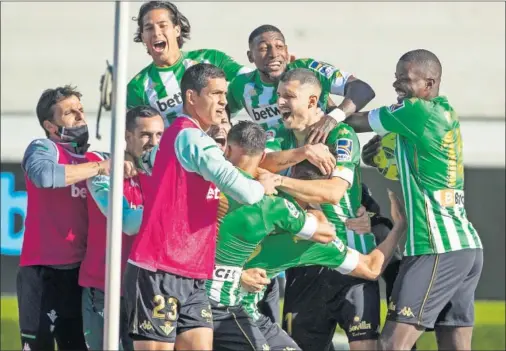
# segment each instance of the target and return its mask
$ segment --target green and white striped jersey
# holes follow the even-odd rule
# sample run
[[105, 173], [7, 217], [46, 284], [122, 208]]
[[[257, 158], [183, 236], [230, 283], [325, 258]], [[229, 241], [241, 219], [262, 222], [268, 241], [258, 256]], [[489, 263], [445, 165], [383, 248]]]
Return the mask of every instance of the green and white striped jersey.
[[[306, 213], [297, 204], [279, 196], [266, 196], [259, 202], [253, 205], [243, 205], [221, 192], [218, 214], [218, 222], [219, 226], [216, 250], [215, 266], [212, 279], [206, 281], [206, 288], [209, 298], [214, 301], [220, 306], [233, 306], [239, 304], [240, 300], [239, 296], [242, 289], [240, 279], [243, 266], [262, 240], [272, 233], [280, 231], [295, 234], [308, 232], [311, 220], [306, 225]], [[317, 224], [315, 219], [313, 225]]]
[[416, 98], [406, 99], [401, 103], [382, 107], [369, 112], [369, 124], [374, 131], [381, 135], [391, 132], [398, 134], [396, 142], [396, 160], [406, 208], [408, 228], [405, 256], [444, 253], [469, 248], [483, 248], [477, 232], [468, 219], [464, 205], [464, 173], [462, 141], [458, 116], [446, 97], [440, 96], [428, 101]]
[[[327, 244], [323, 244], [300, 239], [291, 235], [283, 233], [268, 236], [260, 243], [258, 247], [245, 264], [244, 269], [257, 268], [265, 269], [268, 279], [274, 279], [280, 272], [293, 267], [310, 266], [314, 265], [325, 266], [336, 270], [343, 274], [348, 274], [357, 268], [359, 260], [359, 256], [357, 252], [350, 249], [338, 238], [334, 241]], [[258, 301], [262, 299], [266, 289], [264, 288], [261, 292], [255, 293], [241, 292], [241, 303], [249, 315], [256, 321], [260, 316], [260, 313], [257, 308]]]
[[[336, 226], [336, 234], [347, 246], [356, 250], [366, 255], [376, 247], [375, 236], [371, 233], [360, 235], [346, 228], [345, 224], [346, 218], [354, 218], [361, 204], [362, 191], [361, 180], [360, 157], [360, 145], [358, 137], [352, 128], [344, 123], [339, 123], [329, 134], [326, 141], [326, 145], [336, 150], [337, 158], [333, 176], [339, 177], [345, 180], [351, 185], [345, 193], [338, 205], [329, 204], [313, 205], [312, 206], [323, 211], [328, 220]], [[281, 125], [267, 129], [268, 138], [266, 147], [268, 152], [290, 150], [298, 147], [294, 132]], [[290, 169], [283, 172], [287, 175], [290, 175]]]
[[225, 73], [227, 81], [230, 81], [238, 75], [250, 72], [252, 69], [243, 66], [221, 51], [210, 49], [203, 49], [187, 52], [182, 51], [180, 59], [171, 67], [161, 68], [152, 63], [139, 72], [129, 83], [127, 87], [127, 107], [128, 109], [141, 105], [149, 105], [159, 111], [164, 118], [165, 126], [168, 127], [173, 119], [182, 112], [183, 100], [181, 93], [180, 85], [183, 75], [188, 68], [198, 63], [210, 63], [222, 69]]
[[[237, 76], [229, 85], [227, 99], [233, 125], [237, 119], [237, 114], [244, 108], [250, 117], [252, 121], [260, 124], [266, 129], [269, 127], [281, 124], [281, 114], [277, 105], [277, 83], [271, 84], [262, 82], [259, 71], [255, 71]], [[322, 88], [319, 104], [322, 110], [326, 110], [329, 94], [333, 94], [344, 96], [344, 92], [346, 83], [351, 74], [340, 70], [327, 63], [307, 58], [309, 59], [299, 59], [287, 65], [286, 71], [298, 68], [304, 68], [313, 70], [321, 82]]]

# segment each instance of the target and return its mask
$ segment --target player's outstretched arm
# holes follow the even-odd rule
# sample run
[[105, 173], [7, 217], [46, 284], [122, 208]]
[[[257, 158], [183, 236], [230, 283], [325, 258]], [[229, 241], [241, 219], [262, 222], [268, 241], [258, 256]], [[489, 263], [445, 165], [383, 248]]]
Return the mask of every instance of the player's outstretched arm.
[[350, 185], [347, 181], [339, 177], [332, 177], [331, 179], [313, 180], [301, 180], [283, 176], [281, 179], [280, 189], [294, 197], [302, 201], [315, 204], [330, 203], [337, 205]]
[[274, 173], [278, 173], [295, 165], [305, 160], [307, 160], [320, 169], [323, 175], [330, 175], [335, 166], [336, 162], [335, 158], [329, 151], [328, 147], [323, 144], [317, 144], [315, 145], [305, 145], [295, 149], [279, 151], [266, 150], [269, 151], [260, 166], [265, 169]]
[[89, 162], [76, 165], [64, 165], [58, 163], [58, 152], [54, 143], [48, 139], [37, 139], [30, 144], [25, 152], [22, 162], [22, 167], [29, 180], [38, 188], [63, 188], [95, 176], [109, 174], [109, 160], [97, 162]]
[[308, 137], [308, 143], [313, 143], [324, 142], [330, 132], [336, 125], [344, 120], [347, 116], [360, 110], [366, 106], [375, 96], [375, 92], [369, 84], [359, 79], [348, 73], [339, 71], [335, 68], [333, 68], [332, 80], [330, 84], [330, 93], [345, 97], [339, 106], [329, 106], [327, 115], [314, 125]]
[[326, 244], [336, 240], [336, 229], [334, 225], [328, 221], [323, 212], [315, 209], [311, 209], [307, 211], [307, 217], [311, 218], [313, 216], [316, 220], [316, 226], [314, 234], [307, 240], [319, 243]]
[[280, 184], [280, 177], [265, 171], [263, 179], [258, 181], [250, 179], [241, 174], [231, 163], [224, 158], [223, 154], [216, 144], [214, 140], [201, 130], [192, 128], [188, 128], [180, 132], [177, 137], [175, 143], [176, 156], [181, 164], [187, 171], [196, 173], [200, 175], [205, 179], [213, 183], [222, 191], [229, 195], [237, 201], [244, 204], [252, 205], [262, 200], [263, 196], [278, 193], [274, 188]]
[[343, 121], [352, 127], [356, 133], [360, 133], [369, 132], [373, 131], [369, 123], [369, 119], [368, 118], [369, 112], [359, 112], [351, 114]]
[[351, 271], [350, 275], [371, 280], [376, 280], [380, 277], [387, 265], [401, 240], [404, 240], [407, 226], [404, 208], [397, 197], [392, 191], [388, 190], [388, 194], [391, 202], [391, 213], [394, 224], [392, 229], [384, 241], [371, 252], [367, 255], [363, 255], [354, 250], [350, 249], [351, 253], [349, 251], [348, 255], [358, 256], [356, 268]]

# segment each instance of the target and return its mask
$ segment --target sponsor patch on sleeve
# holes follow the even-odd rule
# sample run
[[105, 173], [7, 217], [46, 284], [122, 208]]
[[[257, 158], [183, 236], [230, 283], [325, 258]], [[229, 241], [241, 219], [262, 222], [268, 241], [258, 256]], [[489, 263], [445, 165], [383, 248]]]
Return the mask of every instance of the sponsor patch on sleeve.
[[299, 210], [296, 208], [294, 204], [286, 199], [284, 199], [285, 204], [287, 207], [290, 213], [294, 218], [298, 218], [300, 214]]
[[333, 241], [333, 243], [340, 252], [344, 252], [346, 248], [343, 242], [338, 238], [337, 239]]
[[340, 162], [350, 162], [352, 159], [352, 155], [353, 141], [349, 139], [346, 138], [342, 138], [337, 141], [337, 161]]
[[338, 69], [329, 64], [323, 62], [313, 61], [309, 64], [309, 68], [318, 72], [326, 77], [326, 78], [330, 79], [335, 72], [339, 70]]
[[269, 141], [274, 140], [276, 135], [276, 131], [272, 129], [268, 129], [266, 132], [266, 137], [268, 142]]

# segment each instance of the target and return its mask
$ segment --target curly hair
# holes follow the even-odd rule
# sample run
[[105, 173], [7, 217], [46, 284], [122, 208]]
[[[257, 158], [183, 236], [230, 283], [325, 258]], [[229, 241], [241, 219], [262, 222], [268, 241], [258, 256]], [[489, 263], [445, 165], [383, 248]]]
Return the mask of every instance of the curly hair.
[[170, 2], [166, 1], [150, 1], [145, 3], [140, 7], [139, 12], [137, 17], [133, 17], [133, 20], [137, 22], [138, 27], [135, 35], [134, 36], [134, 42], [138, 43], [142, 43], [143, 21], [144, 16], [149, 12], [156, 9], [164, 9], [168, 11], [170, 15], [171, 21], [174, 26], [179, 26], [181, 31], [180, 35], [177, 39], [178, 47], [182, 48], [186, 40], [190, 39], [190, 35], [191, 27], [188, 19], [178, 10], [177, 6]]

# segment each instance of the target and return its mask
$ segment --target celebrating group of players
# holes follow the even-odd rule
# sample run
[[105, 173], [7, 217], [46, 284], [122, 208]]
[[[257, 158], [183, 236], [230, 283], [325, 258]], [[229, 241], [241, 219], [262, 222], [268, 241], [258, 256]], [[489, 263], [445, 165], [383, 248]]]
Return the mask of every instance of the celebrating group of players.
[[[397, 64], [394, 86], [399, 102], [367, 112], [358, 112], [376, 96], [369, 84], [323, 61], [290, 57], [283, 32], [271, 24], [258, 27], [249, 35], [247, 57], [257, 68], [248, 70], [218, 50], [180, 51], [190, 34], [190, 22], [170, 1], [153, 1], [142, 4], [137, 19], [138, 29], [134, 41], [143, 43], [153, 61], [131, 80], [127, 88], [126, 142], [123, 193], [122, 284], [120, 346], [126, 350], [330, 350], [337, 323], [345, 330], [351, 349], [410, 350], [424, 330], [435, 329], [440, 349], [470, 350], [474, 313], [474, 294], [483, 264], [481, 242], [464, 209], [462, 144], [457, 114], [439, 91], [442, 69], [437, 56], [421, 48], [402, 55]], [[37, 105], [37, 117], [48, 138], [34, 140], [28, 147], [23, 160], [28, 196], [28, 213], [17, 283], [22, 350], [53, 350], [55, 339], [59, 350], [103, 349], [106, 226], [110, 185], [108, 153], [88, 151], [88, 129], [78, 90], [69, 86], [45, 90]], [[392, 222], [380, 215], [378, 207], [361, 181], [359, 133], [370, 131], [379, 134], [364, 146], [363, 161], [375, 167], [382, 135], [394, 135], [397, 172], [402, 186], [404, 205], [389, 191]], [[380, 335], [379, 277], [387, 271], [393, 255], [398, 259], [390, 289], [387, 320]], [[287, 275], [282, 330], [279, 324], [277, 275], [286, 270]], [[328, 94], [344, 96], [341, 105], [335, 106]], [[244, 109], [250, 119], [241, 122], [237, 114]]]

